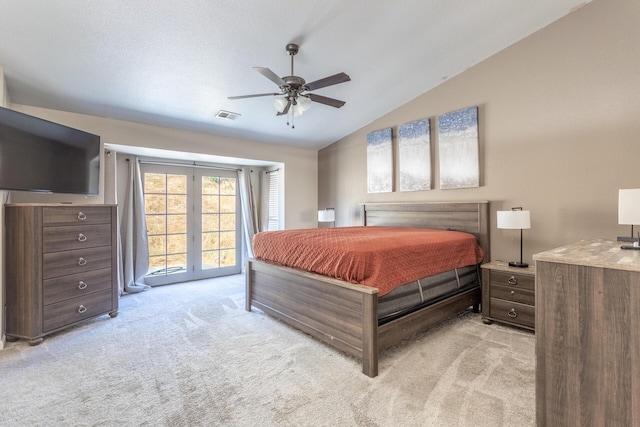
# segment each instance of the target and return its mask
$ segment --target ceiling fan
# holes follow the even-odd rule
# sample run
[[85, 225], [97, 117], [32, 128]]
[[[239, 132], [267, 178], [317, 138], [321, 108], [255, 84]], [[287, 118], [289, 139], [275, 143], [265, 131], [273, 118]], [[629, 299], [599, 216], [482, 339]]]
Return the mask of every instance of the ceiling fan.
[[315, 94], [310, 92], [325, 87], [350, 81], [350, 77], [343, 72], [308, 83], [301, 77], [294, 75], [294, 56], [299, 52], [299, 45], [292, 43], [286, 45], [286, 50], [291, 57], [291, 75], [280, 77], [267, 67], [254, 67], [258, 72], [276, 84], [280, 88], [280, 92], [245, 95], [227, 97], [231, 100], [267, 96], [280, 96], [274, 101], [274, 105], [277, 111], [277, 116], [286, 115], [298, 116], [308, 109], [312, 101], [338, 108], [342, 107], [346, 102], [343, 101]]

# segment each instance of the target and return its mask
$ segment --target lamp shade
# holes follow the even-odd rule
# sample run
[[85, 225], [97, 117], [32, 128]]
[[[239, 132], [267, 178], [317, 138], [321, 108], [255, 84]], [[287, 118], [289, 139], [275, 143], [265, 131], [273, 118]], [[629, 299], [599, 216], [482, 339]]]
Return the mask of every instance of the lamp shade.
[[282, 113], [286, 107], [288, 103], [288, 99], [283, 97], [279, 97], [274, 100], [274, 107], [278, 113]]
[[296, 98], [296, 102], [293, 106], [292, 104], [293, 116], [297, 117], [310, 108], [311, 104], [312, 101], [308, 98], [304, 96], [299, 96]]
[[531, 229], [530, 220], [530, 211], [520, 210], [511, 210], [509, 211], [497, 211], [497, 228], [502, 229]]
[[622, 225], [636, 225], [640, 224], [640, 189], [619, 189], [618, 223]]
[[335, 220], [335, 209], [331, 208], [327, 208], [329, 209], [319, 210], [318, 213], [318, 222], [334, 222]]

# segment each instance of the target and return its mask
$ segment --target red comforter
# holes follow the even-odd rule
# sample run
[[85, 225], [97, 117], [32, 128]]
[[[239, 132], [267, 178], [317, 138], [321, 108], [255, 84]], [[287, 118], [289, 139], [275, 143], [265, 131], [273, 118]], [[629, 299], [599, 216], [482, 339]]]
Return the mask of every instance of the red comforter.
[[354, 283], [377, 287], [381, 296], [402, 285], [430, 275], [481, 262], [483, 258], [483, 252], [473, 235], [463, 232], [403, 227], [363, 226], [347, 227], [308, 229], [262, 232], [255, 235], [253, 239], [254, 258], [329, 276]]

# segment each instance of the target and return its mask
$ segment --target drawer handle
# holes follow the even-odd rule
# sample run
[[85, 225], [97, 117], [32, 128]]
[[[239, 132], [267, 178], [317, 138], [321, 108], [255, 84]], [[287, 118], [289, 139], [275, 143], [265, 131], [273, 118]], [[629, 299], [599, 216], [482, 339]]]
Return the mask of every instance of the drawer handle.
[[80, 305], [78, 308], [77, 312], [80, 314], [86, 313], [87, 309], [84, 305]]
[[78, 236], [78, 240], [79, 242], [83, 242], [87, 241], [87, 236], [81, 233]]
[[87, 219], [87, 217], [83, 212], [79, 212], [77, 218], [79, 219], [77, 220], [83, 221]]
[[515, 295], [515, 291], [513, 290], [511, 290], [510, 293], [511, 295]]
[[517, 317], [517, 313], [516, 313], [515, 309], [512, 308], [507, 314], [508, 316], [512, 318], [516, 318]]
[[83, 281], [79, 281], [78, 288], [79, 290], [83, 290], [87, 288], [88, 285]]
[[516, 285], [517, 283], [517, 279], [513, 276], [511, 276], [507, 281], [508, 284], [512, 285]]
[[83, 266], [87, 264], [88, 261], [82, 257], [81, 256], [78, 260], [78, 264], [79, 266]]

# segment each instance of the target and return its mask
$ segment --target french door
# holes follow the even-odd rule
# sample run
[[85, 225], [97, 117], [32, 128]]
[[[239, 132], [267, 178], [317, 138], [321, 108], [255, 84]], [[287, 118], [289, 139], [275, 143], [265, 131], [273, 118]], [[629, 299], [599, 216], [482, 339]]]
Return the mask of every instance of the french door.
[[151, 286], [239, 273], [241, 269], [241, 220], [236, 172], [204, 168], [195, 168], [141, 164], [145, 202], [145, 212], [149, 250], [149, 269], [144, 281]]

